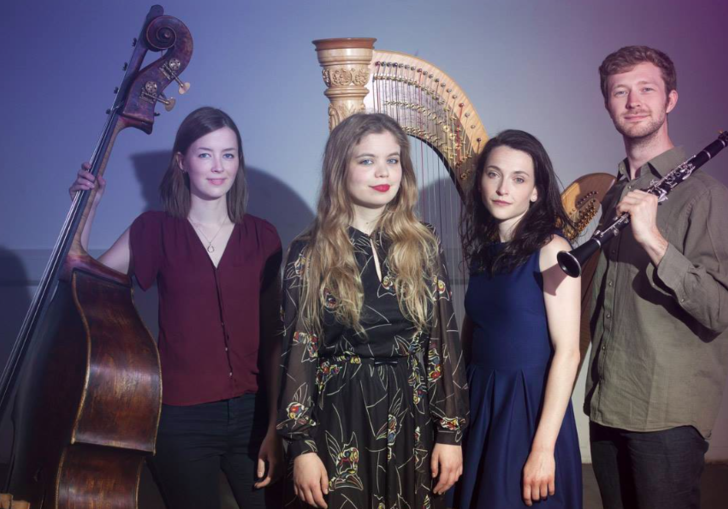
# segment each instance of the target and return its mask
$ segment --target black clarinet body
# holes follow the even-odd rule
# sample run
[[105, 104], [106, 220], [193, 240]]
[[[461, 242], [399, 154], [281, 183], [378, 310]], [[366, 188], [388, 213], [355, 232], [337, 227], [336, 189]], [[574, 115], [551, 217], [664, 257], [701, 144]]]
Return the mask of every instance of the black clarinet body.
[[[695, 171], [715, 156], [728, 145], [728, 132], [721, 132], [718, 138], [700, 152], [671, 171], [661, 179], [652, 181], [649, 187], [642, 191], [658, 196], [658, 203], [666, 200], [669, 193], [678, 185], [687, 179]], [[630, 222], [629, 214], [624, 214], [603, 230], [597, 230], [589, 240], [575, 249], [558, 253], [557, 258], [560, 267], [568, 276], [579, 277], [584, 264], [592, 255], [620, 233]]]

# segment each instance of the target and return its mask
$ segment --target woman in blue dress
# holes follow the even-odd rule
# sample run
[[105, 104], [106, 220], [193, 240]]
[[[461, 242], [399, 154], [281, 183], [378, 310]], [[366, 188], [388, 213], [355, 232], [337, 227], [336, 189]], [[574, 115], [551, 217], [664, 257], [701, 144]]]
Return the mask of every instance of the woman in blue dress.
[[582, 508], [581, 462], [577, 434], [570, 398], [579, 363], [580, 280], [566, 277], [557, 265], [556, 254], [571, 247], [557, 231], [569, 223], [561, 203], [557, 182], [550, 159], [541, 143], [533, 136], [522, 131], [508, 130], [489, 140], [477, 164], [475, 182], [467, 203], [463, 224], [463, 247], [471, 273], [465, 301], [466, 317], [463, 329], [463, 345], [467, 361], [471, 406], [471, 423], [464, 454], [464, 471], [460, 488], [460, 507], [490, 509], [530, 506], [537, 502], [540, 508]]

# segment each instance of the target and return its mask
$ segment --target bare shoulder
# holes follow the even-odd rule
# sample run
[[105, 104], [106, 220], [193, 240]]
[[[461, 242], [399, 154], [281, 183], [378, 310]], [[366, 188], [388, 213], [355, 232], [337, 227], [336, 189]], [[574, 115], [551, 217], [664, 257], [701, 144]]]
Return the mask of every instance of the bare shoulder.
[[540, 261], [553, 261], [555, 264], [558, 253], [562, 251], [569, 251], [573, 248], [566, 239], [558, 235], [553, 235], [550, 241], [545, 244], [541, 249], [540, 256]]
[[566, 239], [558, 235], [553, 235], [553, 237], [541, 248], [539, 256], [539, 266], [543, 274], [552, 273], [548, 270], [558, 265], [557, 256], [560, 251], [569, 251], [573, 248]]

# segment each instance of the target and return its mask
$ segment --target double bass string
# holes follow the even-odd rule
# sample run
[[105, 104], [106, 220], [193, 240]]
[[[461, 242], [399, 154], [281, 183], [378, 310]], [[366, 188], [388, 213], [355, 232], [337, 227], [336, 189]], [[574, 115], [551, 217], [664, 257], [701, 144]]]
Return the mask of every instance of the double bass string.
[[[88, 191], [78, 191], [74, 197], [50, 256], [42, 275], [28, 311], [21, 326], [18, 338], [14, 343], [0, 381], [0, 416], [3, 415], [11, 392], [11, 380], [15, 379], [16, 372], [24, 354], [27, 346], [35, 331], [39, 318], [47, 307], [49, 302], [48, 295], [69, 249], [72, 238], [70, 234], [74, 225], [78, 220], [88, 201]], [[112, 138], [115, 114], [111, 114], [107, 121], [98, 142], [92, 154], [92, 162], [91, 171], [97, 176], [101, 164], [100, 156], [105, 150]], [[39, 305], [42, 301], [46, 305]]]

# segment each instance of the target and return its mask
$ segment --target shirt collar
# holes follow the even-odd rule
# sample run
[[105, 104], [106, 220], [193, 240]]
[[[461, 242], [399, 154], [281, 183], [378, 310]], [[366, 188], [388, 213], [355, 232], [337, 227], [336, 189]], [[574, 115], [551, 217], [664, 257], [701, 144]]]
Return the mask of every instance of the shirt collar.
[[[652, 159], [642, 166], [639, 172], [640, 176], [644, 175], [646, 170], [663, 177], [686, 160], [685, 153], [683, 147], [673, 147]], [[626, 158], [619, 163], [618, 167], [619, 175], [629, 181], [630, 178], [627, 159]]]
[[348, 226], [348, 234], [352, 244], [356, 244], [357, 241], [363, 241], [369, 245], [370, 239], [374, 241], [375, 244], [380, 245], [384, 245], [386, 236], [382, 229], [376, 229], [369, 235], [359, 230], [352, 226]]

